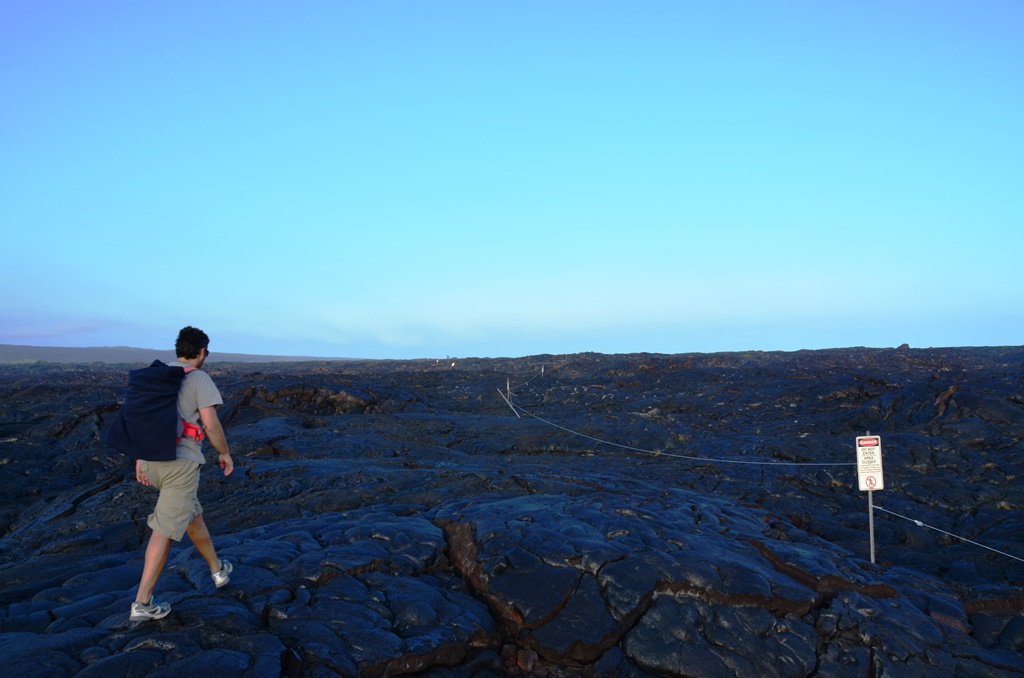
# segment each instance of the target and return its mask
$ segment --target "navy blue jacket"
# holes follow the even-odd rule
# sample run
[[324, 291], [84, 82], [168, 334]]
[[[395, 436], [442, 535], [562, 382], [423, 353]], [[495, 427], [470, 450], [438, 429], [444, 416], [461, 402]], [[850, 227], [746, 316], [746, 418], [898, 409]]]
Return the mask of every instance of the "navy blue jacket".
[[178, 394], [185, 371], [181, 366], [170, 366], [156, 359], [149, 367], [131, 370], [125, 395], [125, 399], [105, 437], [105, 441], [121, 452], [133, 458], [151, 461], [175, 461], [180, 419], [177, 406]]

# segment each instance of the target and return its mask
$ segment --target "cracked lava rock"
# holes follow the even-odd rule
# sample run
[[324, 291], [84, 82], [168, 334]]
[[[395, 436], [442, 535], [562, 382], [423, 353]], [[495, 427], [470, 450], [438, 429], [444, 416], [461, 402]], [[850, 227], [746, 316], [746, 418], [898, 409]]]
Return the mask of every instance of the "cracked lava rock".
[[[131, 624], [127, 615], [139, 577], [155, 492], [133, 482], [131, 462], [102, 443], [133, 365], [0, 365], [0, 659], [7, 675], [28, 676], [567, 676], [791, 676], [1018, 675], [1024, 672], [1024, 350], [1018, 348], [909, 349], [905, 347], [772, 353], [572, 355], [495, 359], [206, 364], [226, 400], [220, 412], [237, 467], [228, 479], [204, 465], [199, 496], [219, 553], [236, 563], [230, 586], [215, 590], [204, 562], [186, 538], [174, 547], [156, 594], [174, 608], [163, 620]], [[855, 437], [869, 432], [882, 438], [885, 490], [873, 493], [876, 563], [870, 560], [867, 494], [858, 490]]]

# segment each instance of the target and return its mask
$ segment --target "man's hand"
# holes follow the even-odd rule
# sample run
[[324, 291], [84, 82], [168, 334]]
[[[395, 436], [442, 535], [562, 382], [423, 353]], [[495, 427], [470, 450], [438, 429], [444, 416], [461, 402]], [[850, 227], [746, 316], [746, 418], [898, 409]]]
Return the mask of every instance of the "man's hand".
[[141, 484], [145, 486], [151, 487], [152, 484], [147, 475], [143, 472], [141, 467], [142, 461], [141, 459], [136, 459], [136, 480]]
[[230, 453], [219, 453], [219, 465], [224, 471], [224, 475], [227, 476], [232, 473], [234, 466]]

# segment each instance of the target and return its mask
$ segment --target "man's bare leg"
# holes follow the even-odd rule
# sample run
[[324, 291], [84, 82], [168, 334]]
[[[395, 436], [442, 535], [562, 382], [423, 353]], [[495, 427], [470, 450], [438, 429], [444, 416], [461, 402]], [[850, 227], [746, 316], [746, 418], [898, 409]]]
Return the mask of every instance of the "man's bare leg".
[[218, 572], [221, 568], [221, 562], [217, 555], [209, 532], [201, 513], [193, 519], [187, 529], [187, 534], [196, 548], [204, 558], [210, 568], [211, 573]]
[[145, 604], [149, 604], [155, 586], [165, 566], [171, 546], [171, 539], [157, 531], [153, 531], [147, 546], [145, 557], [144, 568], [137, 594], [136, 601]]

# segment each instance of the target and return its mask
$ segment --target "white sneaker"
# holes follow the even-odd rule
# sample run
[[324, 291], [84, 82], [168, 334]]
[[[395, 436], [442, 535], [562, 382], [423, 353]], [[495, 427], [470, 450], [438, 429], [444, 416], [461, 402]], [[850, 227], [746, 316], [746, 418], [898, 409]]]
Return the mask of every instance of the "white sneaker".
[[168, 615], [172, 609], [169, 603], [159, 603], [151, 596], [149, 604], [137, 602], [133, 602], [131, 607], [130, 620], [134, 622], [144, 621], [154, 619], [160, 619]]
[[213, 573], [212, 577], [215, 584], [216, 588], [221, 588], [230, 582], [230, 574], [233, 570], [233, 567], [230, 561], [226, 559], [221, 559], [221, 569], [217, 572]]

